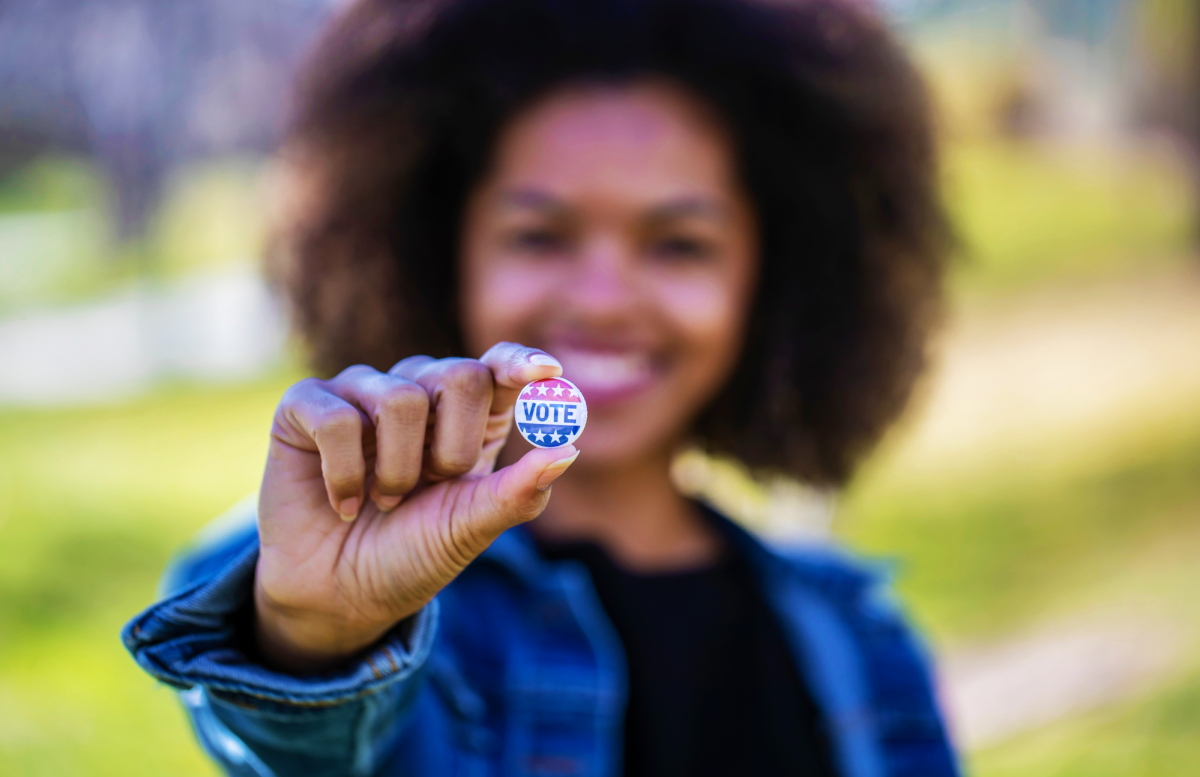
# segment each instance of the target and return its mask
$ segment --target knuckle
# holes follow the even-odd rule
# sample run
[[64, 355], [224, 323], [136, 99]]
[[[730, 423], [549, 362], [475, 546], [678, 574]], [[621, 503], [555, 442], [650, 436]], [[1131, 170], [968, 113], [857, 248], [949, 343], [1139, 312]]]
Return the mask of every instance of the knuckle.
[[320, 390], [321, 380], [311, 377], [299, 381], [293, 384], [286, 389], [279, 402], [279, 409], [291, 408], [304, 403], [314, 396]]
[[491, 392], [493, 388], [493, 382], [491, 372], [482, 362], [472, 359], [460, 359], [446, 367], [443, 377], [443, 385], [449, 389], [456, 392], [474, 395], [485, 395]]
[[370, 378], [379, 374], [377, 370], [365, 364], [357, 364], [346, 368], [333, 379], [339, 382], [357, 382], [366, 378]]
[[526, 522], [535, 518], [545, 509], [550, 497], [549, 490], [539, 491], [529, 494], [522, 490], [514, 490], [504, 493], [498, 481], [494, 486], [493, 498], [507, 517], [518, 522]]
[[362, 482], [362, 474], [352, 471], [332, 471], [327, 473], [325, 478], [329, 486], [335, 494], [341, 495], [358, 493]]
[[380, 470], [376, 472], [376, 486], [382, 495], [393, 496], [406, 494], [416, 486], [419, 478], [419, 471], [408, 474], [402, 472], [392, 473]]
[[321, 411], [314, 425], [314, 433], [319, 436], [338, 437], [345, 435], [360, 435], [362, 430], [362, 421], [357, 410], [348, 404], [340, 405], [326, 408]]
[[489, 348], [480, 359], [485, 360], [504, 354], [518, 345], [507, 341], [499, 341]]
[[398, 374], [433, 361], [433, 357], [426, 355], [414, 355], [401, 360], [395, 363], [389, 370], [389, 374]]
[[497, 342], [480, 360], [509, 369], [520, 366], [524, 361], [527, 355], [533, 350], [521, 344], [507, 341]]
[[513, 508], [511, 515], [522, 522], [526, 522], [537, 518], [545, 508], [550, 498], [549, 490], [537, 493], [532, 499], [523, 500]]
[[524, 520], [530, 520], [540, 515], [547, 505], [550, 499], [550, 489], [535, 489], [531, 492], [523, 492], [521, 496], [516, 497], [514, 514]]
[[429, 398], [427, 392], [420, 386], [408, 381], [400, 380], [393, 382], [382, 391], [379, 400], [379, 410], [381, 414], [393, 417], [404, 422], [415, 422], [423, 425], [429, 409]]
[[478, 451], [471, 453], [454, 450], [440, 451], [434, 460], [434, 468], [437, 474], [442, 476], [453, 477], [467, 473], [473, 468], [478, 458]]

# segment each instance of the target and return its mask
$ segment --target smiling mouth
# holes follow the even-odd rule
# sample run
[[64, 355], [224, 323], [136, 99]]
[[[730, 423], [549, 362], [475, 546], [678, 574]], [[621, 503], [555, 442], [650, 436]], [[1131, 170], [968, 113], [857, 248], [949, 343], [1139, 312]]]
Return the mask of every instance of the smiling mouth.
[[563, 364], [563, 376], [575, 383], [584, 394], [589, 406], [607, 404], [623, 400], [643, 391], [653, 384], [659, 372], [652, 357], [645, 350], [597, 350], [572, 346], [561, 346], [548, 350]]

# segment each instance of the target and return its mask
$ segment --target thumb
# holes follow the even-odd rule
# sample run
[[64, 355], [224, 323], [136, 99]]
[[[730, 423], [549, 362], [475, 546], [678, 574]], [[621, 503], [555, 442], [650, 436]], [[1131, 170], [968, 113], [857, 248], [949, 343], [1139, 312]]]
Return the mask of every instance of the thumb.
[[496, 537], [511, 526], [534, 519], [544, 510], [550, 496], [550, 485], [568, 469], [580, 452], [572, 445], [565, 445], [559, 448], [544, 449], [534, 448], [515, 463], [493, 473], [477, 483], [472, 506], [480, 530]]

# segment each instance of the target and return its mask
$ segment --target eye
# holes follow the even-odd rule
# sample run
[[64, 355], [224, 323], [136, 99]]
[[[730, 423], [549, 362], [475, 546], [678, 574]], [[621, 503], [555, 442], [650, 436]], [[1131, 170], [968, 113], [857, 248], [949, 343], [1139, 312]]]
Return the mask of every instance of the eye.
[[670, 260], [683, 260], [704, 259], [711, 255], [713, 249], [711, 244], [705, 240], [684, 236], [673, 236], [655, 240], [650, 247], [652, 254], [657, 257]]
[[551, 254], [564, 251], [568, 245], [568, 239], [566, 235], [556, 230], [541, 228], [520, 229], [512, 234], [509, 240], [510, 245], [516, 250], [528, 253], [541, 254]]

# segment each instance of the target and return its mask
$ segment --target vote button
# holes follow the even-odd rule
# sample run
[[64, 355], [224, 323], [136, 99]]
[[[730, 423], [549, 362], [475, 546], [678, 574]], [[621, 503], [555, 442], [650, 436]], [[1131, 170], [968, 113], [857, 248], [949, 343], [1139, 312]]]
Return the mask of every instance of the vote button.
[[587, 419], [587, 406], [581, 391], [571, 382], [562, 378], [551, 378], [532, 382], [522, 388], [515, 410], [515, 421], [522, 436], [532, 444], [542, 448], [553, 448], [574, 443], [585, 427]]

